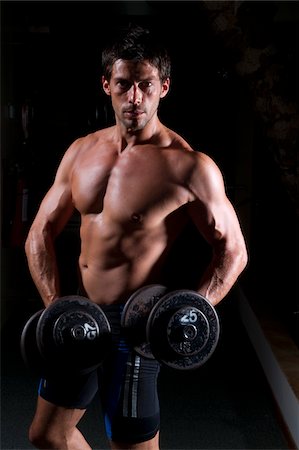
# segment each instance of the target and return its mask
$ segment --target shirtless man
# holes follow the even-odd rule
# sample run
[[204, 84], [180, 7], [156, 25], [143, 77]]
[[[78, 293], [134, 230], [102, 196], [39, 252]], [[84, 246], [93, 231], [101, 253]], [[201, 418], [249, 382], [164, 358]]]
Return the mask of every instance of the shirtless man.
[[[164, 263], [169, 250], [188, 220], [192, 220], [214, 252], [204, 274], [198, 281], [198, 292], [204, 296], [215, 306], [226, 296], [247, 264], [247, 251], [236, 213], [226, 194], [222, 176], [216, 164], [205, 154], [193, 150], [183, 138], [162, 124], [158, 117], [159, 101], [167, 95], [170, 85], [170, 61], [167, 52], [152, 41], [148, 32], [138, 27], [129, 30], [127, 36], [122, 35], [118, 44], [103, 51], [103, 70], [102, 85], [105, 92], [111, 98], [116, 124], [78, 139], [67, 150], [58, 169], [54, 182], [44, 199], [29, 232], [25, 247], [31, 274], [46, 307], [60, 296], [59, 278], [54, 247], [55, 239], [62, 230], [76, 209], [81, 215], [81, 250], [79, 265], [84, 295], [104, 308], [112, 307], [115, 327], [119, 326], [121, 310], [129, 296], [140, 287], [153, 283], [159, 283]], [[80, 380], [61, 378], [41, 381], [36, 411], [28, 438], [38, 448], [84, 450], [90, 447], [77, 426], [96, 390], [101, 390], [107, 433], [111, 449], [136, 449], [159, 450], [159, 404], [157, 394], [159, 363], [136, 355], [123, 340], [120, 330], [120, 344], [100, 370]], [[132, 399], [127, 396], [138, 372], [138, 408], [132, 413]]]

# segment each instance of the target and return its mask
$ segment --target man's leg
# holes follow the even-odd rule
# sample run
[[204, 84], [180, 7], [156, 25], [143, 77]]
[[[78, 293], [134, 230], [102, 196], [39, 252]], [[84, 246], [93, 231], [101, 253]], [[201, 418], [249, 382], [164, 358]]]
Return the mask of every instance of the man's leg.
[[36, 412], [29, 431], [29, 440], [36, 448], [41, 449], [72, 450], [91, 450], [91, 447], [90, 447], [77, 427], [78, 423], [84, 414], [86, 410], [82, 409], [70, 409], [57, 406], [47, 401], [40, 397], [38, 397]]
[[159, 431], [154, 438], [147, 441], [135, 444], [130, 444], [111, 441], [110, 444], [112, 450], [159, 450]]
[[160, 367], [157, 361], [143, 358], [134, 352], [129, 354], [125, 352], [118, 355], [116, 367], [111, 371], [110, 382], [103, 382], [101, 386], [101, 390], [107, 435], [110, 442], [111, 449], [116, 450], [126, 450], [130, 449], [143, 450], [159, 450], [159, 424], [160, 420], [159, 407], [159, 402], [157, 390], [157, 379]]
[[114, 348], [99, 371], [99, 387], [107, 436], [112, 450], [159, 450], [159, 425], [160, 421], [159, 402], [157, 388], [157, 381], [160, 368], [160, 364], [156, 361], [142, 357], [135, 352], [131, 344], [127, 342], [120, 325], [121, 315], [124, 305], [114, 305], [110, 309], [104, 308], [111, 325], [114, 338]]

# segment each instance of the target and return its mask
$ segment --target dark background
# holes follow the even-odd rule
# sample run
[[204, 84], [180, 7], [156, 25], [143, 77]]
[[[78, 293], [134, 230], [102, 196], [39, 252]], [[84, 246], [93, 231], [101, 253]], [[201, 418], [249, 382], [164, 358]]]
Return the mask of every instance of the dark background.
[[[33, 380], [21, 360], [19, 349], [20, 330], [28, 317], [43, 306], [30, 277], [24, 253], [24, 239], [42, 198], [52, 182], [59, 162], [67, 147], [75, 138], [110, 124], [113, 119], [109, 105], [101, 87], [100, 55], [102, 47], [115, 28], [131, 20], [154, 28], [169, 47], [173, 62], [171, 91], [161, 104], [160, 114], [162, 121], [185, 137], [196, 150], [202, 150], [214, 158], [223, 173], [228, 195], [238, 212], [249, 249], [250, 262], [239, 283], [256, 315], [274, 317], [286, 330], [295, 343], [299, 346], [298, 305], [298, 69], [298, 2], [248, 1], [227, 2], [149, 1], [140, 2], [56, 1], [1, 1], [1, 313], [2, 383], [2, 448], [24, 448], [27, 442], [27, 431], [34, 409], [37, 380]], [[262, 370], [240, 320], [235, 292], [218, 307], [222, 332], [217, 350], [209, 362], [198, 372], [186, 374], [162, 372], [160, 385], [163, 422], [163, 448], [274, 448], [289, 448], [280, 428], [281, 421]], [[168, 276], [182, 287], [190, 287], [209, 254], [209, 249], [190, 225], [176, 244], [169, 261]], [[75, 215], [56, 242], [64, 294], [73, 294], [76, 290], [76, 260], [79, 250], [79, 217]], [[81, 425], [102, 449], [98, 405], [96, 401]]]
[[[173, 61], [171, 93], [161, 104], [160, 115], [165, 124], [183, 135], [196, 150], [202, 150], [214, 158], [223, 173], [229, 196], [237, 208], [247, 241], [250, 254], [250, 264], [242, 279], [244, 290], [254, 304], [258, 291], [260, 304], [283, 320], [294, 339], [298, 342], [297, 222], [298, 200], [297, 170], [298, 166], [298, 2], [182, 2], [178, 1], [120, 2], [69, 2], [11, 1], [1, 3], [2, 37], [2, 151], [1, 155], [2, 171], [2, 323], [16, 307], [26, 308], [38, 296], [31, 281], [24, 257], [23, 242], [40, 201], [52, 182], [58, 164], [66, 148], [75, 138], [111, 123], [113, 115], [101, 88], [100, 53], [106, 40], [118, 26], [131, 20], [154, 28], [169, 48]], [[64, 289], [67, 294], [74, 291], [75, 257], [78, 252], [78, 218], [74, 217], [57, 243]], [[194, 233], [190, 230], [178, 244], [179, 264], [170, 270], [196, 275], [197, 264], [203, 261], [207, 251], [202, 241], [194, 248]]]

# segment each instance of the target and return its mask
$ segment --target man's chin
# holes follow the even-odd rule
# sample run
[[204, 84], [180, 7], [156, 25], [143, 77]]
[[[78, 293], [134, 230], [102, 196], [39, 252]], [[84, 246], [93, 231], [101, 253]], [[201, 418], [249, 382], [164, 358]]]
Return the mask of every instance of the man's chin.
[[143, 125], [139, 123], [130, 123], [125, 125], [127, 130], [127, 132], [132, 133], [134, 133], [142, 130], [143, 129]]

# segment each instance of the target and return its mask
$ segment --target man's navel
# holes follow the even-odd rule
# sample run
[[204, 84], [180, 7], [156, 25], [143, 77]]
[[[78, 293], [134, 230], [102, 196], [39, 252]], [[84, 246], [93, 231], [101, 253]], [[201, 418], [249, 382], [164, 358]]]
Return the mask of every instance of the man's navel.
[[132, 222], [133, 222], [137, 224], [141, 223], [142, 221], [142, 215], [137, 213], [133, 213], [131, 216], [131, 218]]

